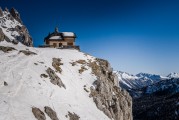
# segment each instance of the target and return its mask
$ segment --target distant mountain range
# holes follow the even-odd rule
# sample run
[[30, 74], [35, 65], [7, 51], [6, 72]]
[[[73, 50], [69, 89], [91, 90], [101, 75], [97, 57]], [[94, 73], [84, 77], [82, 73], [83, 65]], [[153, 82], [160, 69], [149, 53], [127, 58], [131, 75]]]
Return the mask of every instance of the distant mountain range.
[[137, 75], [130, 74], [126, 72], [119, 71], [115, 71], [115, 72], [117, 75], [119, 79], [119, 82], [120, 86], [124, 88], [129, 90], [132, 89], [137, 89], [151, 85], [160, 81], [163, 80], [174, 78], [179, 78], [179, 73], [171, 73], [165, 77], [166, 76], [157, 75], [157, 74], [141, 73], [135, 74]]
[[174, 72], [175, 73], [171, 73], [165, 77], [160, 75], [144, 73], [140, 73], [136, 75], [134, 75], [124, 72], [119, 71], [115, 71], [119, 79], [119, 83], [122, 88], [127, 90], [133, 98], [133, 114], [134, 120], [143, 120], [147, 118], [147, 120], [178, 120], [179, 116], [179, 74]]

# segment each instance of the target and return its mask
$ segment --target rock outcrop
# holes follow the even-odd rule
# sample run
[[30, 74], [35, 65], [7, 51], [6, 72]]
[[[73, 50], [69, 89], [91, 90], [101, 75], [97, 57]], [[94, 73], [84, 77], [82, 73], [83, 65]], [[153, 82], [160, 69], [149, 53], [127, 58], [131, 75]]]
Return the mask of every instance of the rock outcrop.
[[45, 109], [45, 113], [52, 119], [50, 120], [59, 120], [57, 116], [55, 111], [49, 107], [47, 106], [45, 106], [44, 109]]
[[60, 73], [62, 72], [62, 68], [61, 70], [60, 65], [63, 65], [63, 63], [61, 63], [61, 59], [59, 58], [53, 58], [52, 61], [52, 65], [56, 70], [57, 71]]
[[17, 50], [15, 48], [11, 47], [0, 46], [0, 51], [2, 51], [6, 53], [8, 53], [10, 51]]
[[27, 56], [32, 55], [38, 55], [36, 53], [26, 50], [20, 50], [19, 53], [22, 53]]
[[32, 38], [29, 33], [27, 28], [26, 27], [23, 23], [20, 17], [20, 14], [13, 8], [9, 11], [7, 8], [3, 11], [0, 7], [0, 41], [6, 40], [7, 42], [11, 42], [15, 44], [18, 44], [16, 43], [20, 42], [27, 46], [33, 46], [33, 42]]
[[80, 118], [77, 114], [69, 112], [68, 111], [69, 120], [79, 120]]
[[34, 107], [32, 108], [32, 112], [37, 120], [46, 120], [45, 114], [38, 108]]
[[66, 88], [62, 81], [61, 80], [56, 74], [54, 70], [53, 70], [49, 67], [46, 71], [48, 74], [50, 78], [50, 82], [55, 85], [59, 85], [57, 86], [62, 87]]
[[116, 75], [114, 74], [113, 73], [109, 63], [105, 60], [100, 59], [96, 59], [96, 61], [90, 63], [89, 65], [92, 69], [94, 75], [95, 74], [97, 76], [97, 80], [93, 83], [95, 87], [91, 87], [91, 91], [90, 95], [93, 99], [96, 104], [97, 108], [104, 112], [110, 119], [119, 120], [132, 120], [132, 99], [130, 95], [124, 90], [121, 90], [121, 89], [118, 84], [118, 80]]

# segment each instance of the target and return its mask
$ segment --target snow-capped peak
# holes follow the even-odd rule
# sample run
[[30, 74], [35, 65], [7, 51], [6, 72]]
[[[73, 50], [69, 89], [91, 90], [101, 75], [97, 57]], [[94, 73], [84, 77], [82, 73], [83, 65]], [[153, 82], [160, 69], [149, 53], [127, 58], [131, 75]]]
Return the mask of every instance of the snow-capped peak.
[[150, 85], [166, 78], [167, 77], [160, 76], [160, 75], [145, 73], [141, 73], [134, 75], [124, 72], [118, 71], [114, 73], [118, 74], [117, 75], [119, 80], [119, 82], [121, 86], [122, 87], [126, 89], [136, 88], [140, 88]]
[[119, 80], [125, 79], [132, 80], [139, 78], [138, 77], [132, 74], [130, 74], [126, 72], [119, 71], [115, 71], [115, 72], [118, 76]]
[[140, 72], [142, 73], [136, 74], [137, 77], [142, 78], [146, 78], [154, 80], [157, 79], [161, 79], [162, 77], [162, 76], [154, 74], [144, 73]]
[[166, 76], [169, 78], [179, 78], [179, 73], [173, 72], [168, 75]]

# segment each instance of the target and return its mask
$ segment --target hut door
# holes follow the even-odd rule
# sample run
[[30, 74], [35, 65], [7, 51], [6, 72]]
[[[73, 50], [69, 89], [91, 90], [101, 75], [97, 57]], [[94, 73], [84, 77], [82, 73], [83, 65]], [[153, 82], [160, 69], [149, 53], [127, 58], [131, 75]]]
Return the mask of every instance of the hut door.
[[53, 46], [56, 47], [58, 45], [55, 43], [53, 43]]
[[63, 46], [62, 45], [62, 43], [59, 43], [59, 47]]

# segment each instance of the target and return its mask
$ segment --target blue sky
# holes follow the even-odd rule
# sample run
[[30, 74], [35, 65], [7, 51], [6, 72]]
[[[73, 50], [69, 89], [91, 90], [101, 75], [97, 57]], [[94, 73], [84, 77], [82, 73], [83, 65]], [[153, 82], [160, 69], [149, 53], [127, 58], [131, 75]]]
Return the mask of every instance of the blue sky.
[[179, 72], [179, 4], [179, 0], [46, 0], [42, 1], [32, 0], [28, 1], [22, 0], [1, 0], [0, 5], [2, 8], [7, 7], [9, 8], [14, 7], [20, 12], [24, 24], [28, 27], [29, 31], [33, 38], [35, 47], [42, 44], [45, 36], [54, 31], [55, 26], [59, 26], [59, 31], [72, 31], [76, 33], [78, 37], [77, 40], [77, 44], [81, 46], [81, 50], [95, 56], [109, 60], [114, 69], [124, 71], [135, 74], [141, 72], [155, 73], [157, 74], [166, 75], [171, 72]]

